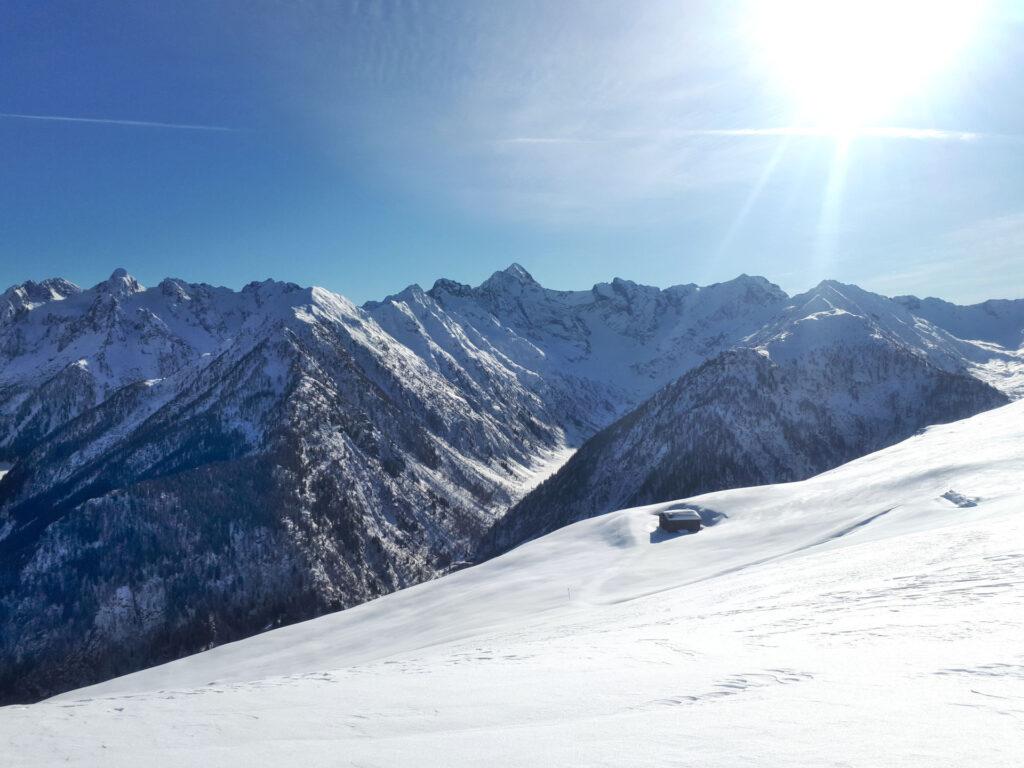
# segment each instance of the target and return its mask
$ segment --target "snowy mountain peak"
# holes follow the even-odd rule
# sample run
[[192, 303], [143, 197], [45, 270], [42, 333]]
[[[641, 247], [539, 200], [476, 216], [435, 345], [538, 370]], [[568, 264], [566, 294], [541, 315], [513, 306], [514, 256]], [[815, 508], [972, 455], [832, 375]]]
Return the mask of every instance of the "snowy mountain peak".
[[892, 299], [915, 315], [923, 318], [948, 331], [960, 339], [981, 341], [995, 344], [1014, 350], [1024, 347], [1024, 299], [1010, 300], [1003, 299], [989, 300], [975, 305], [959, 306], [937, 298], [920, 299], [914, 296], [897, 296]]
[[742, 274], [734, 279], [705, 286], [678, 286], [667, 291], [680, 291], [684, 296], [696, 291], [699, 302], [709, 305], [721, 306], [723, 312], [728, 313], [742, 307], [780, 307], [791, 299], [780, 287], [763, 277]]
[[299, 285], [291, 282], [281, 281], [268, 278], [262, 281], [253, 281], [249, 283], [242, 288], [242, 292], [247, 293], [269, 294], [272, 293], [290, 293], [299, 290], [303, 290]]
[[631, 280], [615, 277], [610, 283], [604, 282], [595, 284], [592, 289], [592, 293], [598, 298], [609, 299], [622, 299], [629, 301], [640, 295], [654, 296], [662, 291], [658, 288], [639, 284]]
[[506, 275], [509, 277], [525, 283], [534, 283], [536, 282], [532, 275], [521, 265], [518, 263], [514, 262], [500, 273]]
[[262, 281], [252, 281], [241, 289], [242, 296], [252, 300], [258, 308], [264, 308], [278, 311], [299, 305], [314, 303], [313, 288], [304, 288], [294, 283], [267, 279]]
[[363, 305], [363, 309], [367, 311], [372, 311], [384, 305], [391, 303], [411, 303], [422, 304], [429, 300], [428, 292], [424, 291], [419, 284], [414, 283], [408, 286], [400, 292], [386, 296], [382, 301], [368, 301]]
[[780, 287], [762, 276], [754, 276], [742, 273], [735, 278], [706, 286], [702, 290], [714, 289], [721, 290], [728, 288], [735, 291], [746, 290], [756, 290], [780, 298], [788, 296]]
[[178, 301], [190, 301], [192, 297], [189, 290], [190, 286], [182, 281], [174, 278], [166, 278], [158, 284], [158, 288], [163, 295]]
[[8, 323], [15, 317], [37, 307], [52, 301], [60, 301], [81, 293], [82, 289], [70, 282], [61, 278], [51, 278], [40, 283], [31, 280], [9, 288], [0, 295], [0, 325]]
[[541, 290], [541, 286], [526, 269], [516, 263], [514, 263], [505, 269], [495, 272], [480, 287], [481, 291], [490, 292], [498, 290], [505, 291]]
[[129, 296], [136, 293], [140, 293], [146, 289], [132, 276], [123, 268], [116, 268], [108, 279], [96, 285], [93, 289], [98, 293], [107, 294], [119, 297]]
[[81, 289], [73, 283], [62, 278], [50, 278], [37, 283], [31, 280], [9, 287], [0, 297], [0, 323], [6, 322], [19, 313], [24, 312], [51, 301], [59, 301], [81, 293]]
[[763, 276], [757, 275], [749, 275], [746, 273], [742, 273], [735, 278], [713, 285], [733, 285], [738, 287], [751, 288], [758, 288], [766, 290], [772, 293], [783, 293], [779, 287]]
[[472, 295], [474, 289], [469, 285], [445, 278], [442, 278], [435, 281], [434, 285], [427, 293], [436, 300], [441, 301], [445, 295], [456, 297], [466, 297]]
[[792, 298], [792, 311], [808, 317], [818, 314], [837, 314], [843, 312], [872, 320], [883, 325], [900, 324], [913, 324], [913, 319], [905, 307], [884, 296], [872, 293], [852, 284], [846, 284], [833, 280], [824, 280], [809, 291]]
[[834, 280], [824, 280], [803, 294], [799, 294], [793, 297], [794, 304], [798, 305], [802, 302], [808, 303], [816, 301], [825, 301], [831, 304], [832, 302], [837, 301], [844, 303], [848, 300], [844, 289], [848, 287]]
[[4, 298], [20, 295], [32, 301], [38, 301], [59, 300], [81, 292], [81, 288], [67, 280], [59, 277], [46, 279], [40, 282], [30, 280], [20, 284], [12, 286], [2, 294]]
[[58, 300], [81, 292], [80, 288], [69, 281], [59, 278], [50, 278], [39, 282], [30, 280], [20, 284], [13, 285], [2, 294], [2, 298], [6, 300], [12, 300], [18, 297], [28, 301], [41, 302], [52, 300]]

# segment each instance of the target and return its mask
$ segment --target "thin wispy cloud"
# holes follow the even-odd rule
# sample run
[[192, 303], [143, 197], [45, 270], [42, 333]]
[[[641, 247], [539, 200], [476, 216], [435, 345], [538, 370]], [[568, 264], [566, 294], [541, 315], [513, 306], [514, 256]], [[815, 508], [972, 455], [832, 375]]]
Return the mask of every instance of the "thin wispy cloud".
[[[1012, 137], [968, 131], [957, 131], [927, 128], [912, 128], [881, 126], [865, 126], [849, 132], [841, 132], [834, 129], [802, 126], [775, 126], [771, 127], [754, 127], [723, 129], [681, 129], [658, 133], [654, 138], [714, 138], [775, 137], [798, 138], [878, 138], [929, 141], [971, 142], [989, 139], [1007, 139]], [[501, 139], [496, 143], [512, 145], [546, 145], [608, 143], [622, 141], [634, 141], [651, 137], [633, 134], [608, 136], [603, 138], [591, 137], [525, 136]]]
[[239, 130], [233, 127], [206, 125], [171, 123], [162, 122], [68, 116], [58, 115], [39, 115], [15, 113], [0, 113], [0, 118], [23, 120], [94, 124], [147, 128], [221, 132], [233, 132]]
[[611, 139], [604, 139], [564, 137], [540, 137], [526, 136], [498, 140], [497, 143], [501, 144], [518, 145], [554, 145], [567, 144], [598, 143], [604, 141], [608, 141]]
[[[529, 190], [535, 198], [532, 208], [564, 218], [568, 211], [621, 211], [624, 205], [662, 199], [706, 189], [752, 185], [752, 190], [729, 230], [740, 227], [760, 195], [760, 191], [780, 174], [784, 176], [803, 156], [818, 164], [831, 160], [819, 154], [828, 143], [847, 148], [860, 143], [966, 146], [1022, 140], [1008, 135], [918, 127], [864, 126], [846, 131], [832, 128], [800, 125], [724, 128], [681, 128], [665, 125], [666, 117], [654, 115], [644, 129], [572, 130], [565, 132], [525, 132], [485, 139], [480, 144], [482, 154], [490, 149], [503, 165], [493, 160], [497, 187], [504, 183], [523, 192], [524, 208], [530, 208]], [[841, 176], [829, 170], [832, 180], [831, 208], [838, 210], [842, 203], [839, 194]], [[731, 242], [736, 232], [723, 238], [723, 247]], [[788, 146], [785, 158], [776, 150]], [[631, 221], [643, 213], [630, 211]], [[849, 157], [846, 149], [834, 157]]]
[[685, 130], [677, 133], [681, 136], [702, 136], [743, 137], [747, 136], [829, 138], [839, 136], [850, 138], [863, 137], [920, 140], [949, 141], [975, 141], [991, 137], [986, 134], [968, 131], [955, 131], [927, 128], [911, 128], [884, 126], [866, 126], [847, 131], [826, 128], [797, 126], [781, 126], [777, 127], [726, 129], [707, 129]]

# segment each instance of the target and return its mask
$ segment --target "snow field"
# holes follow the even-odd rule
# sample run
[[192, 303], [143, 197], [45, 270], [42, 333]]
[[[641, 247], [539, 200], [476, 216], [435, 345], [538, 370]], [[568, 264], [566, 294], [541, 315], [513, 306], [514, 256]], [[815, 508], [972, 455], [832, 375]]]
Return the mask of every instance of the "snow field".
[[0, 738], [10, 766], [67, 765], [480, 765], [794, 765], [1017, 766], [1024, 743], [1024, 524], [1024, 401], [938, 428], [804, 482], [707, 494], [688, 501], [723, 518], [698, 534], [667, 536], [656, 533], [656, 506], [618, 512], [570, 526], [484, 564], [359, 606], [29, 706], [0, 709]]

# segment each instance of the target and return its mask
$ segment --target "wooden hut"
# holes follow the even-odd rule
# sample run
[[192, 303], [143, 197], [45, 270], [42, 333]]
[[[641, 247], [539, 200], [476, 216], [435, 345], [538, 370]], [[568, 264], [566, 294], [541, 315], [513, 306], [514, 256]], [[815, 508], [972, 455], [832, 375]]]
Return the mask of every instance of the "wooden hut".
[[669, 509], [658, 514], [660, 528], [667, 532], [673, 532], [686, 531], [695, 532], [700, 530], [702, 526], [702, 518], [698, 512], [690, 508]]

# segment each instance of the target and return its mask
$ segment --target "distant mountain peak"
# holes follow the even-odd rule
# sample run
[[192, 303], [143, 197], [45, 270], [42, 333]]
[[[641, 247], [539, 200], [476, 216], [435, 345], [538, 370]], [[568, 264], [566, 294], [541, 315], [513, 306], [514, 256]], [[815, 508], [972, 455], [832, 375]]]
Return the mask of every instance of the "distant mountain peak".
[[363, 309], [372, 310], [389, 303], [411, 303], [409, 302], [422, 303], [425, 299], [427, 294], [418, 283], [413, 283], [397, 293], [386, 296], [382, 301], [368, 301], [363, 305]]
[[123, 268], [119, 267], [113, 271], [109, 278], [94, 287], [97, 292], [119, 296], [126, 296], [146, 290], [140, 283]]
[[473, 288], [469, 285], [465, 284], [446, 278], [439, 278], [427, 293], [437, 301], [443, 294], [454, 296], [470, 296], [473, 292]]
[[503, 270], [502, 273], [522, 282], [536, 282], [532, 275], [521, 265], [517, 262], [513, 262], [510, 266]]
[[482, 284], [481, 288], [486, 288], [489, 286], [515, 284], [522, 286], [540, 286], [530, 273], [518, 263], [513, 263], [503, 270], [499, 270], [492, 274], [490, 278]]
[[59, 300], [81, 292], [81, 288], [66, 279], [57, 277], [58, 278], [48, 278], [38, 282], [30, 280], [12, 286], [3, 293], [2, 297], [12, 297], [16, 295], [20, 295], [34, 301], [49, 300]]
[[825, 279], [804, 293], [793, 296], [792, 301], [794, 306], [803, 308], [806, 312], [817, 312], [840, 308], [858, 314], [864, 314], [858, 302], [867, 295], [860, 289], [855, 286], [847, 285], [833, 279]]
[[728, 282], [749, 287], [752, 286], [767, 289], [780, 294], [784, 293], [780, 287], [765, 277], [760, 275], [750, 275], [742, 272], [739, 276]]
[[62, 278], [49, 278], [39, 282], [30, 280], [20, 284], [13, 285], [0, 295], [0, 324], [12, 319], [19, 314], [52, 301], [59, 301], [81, 293], [81, 289], [73, 283]]
[[191, 296], [188, 290], [189, 286], [181, 280], [174, 278], [166, 278], [160, 282], [158, 287], [163, 295], [174, 298], [179, 301], [191, 301]]
[[695, 287], [699, 291], [707, 291], [712, 290], [725, 295], [742, 296], [759, 301], [784, 301], [790, 297], [779, 286], [762, 276], [753, 276], [743, 273], [735, 278], [701, 287]]
[[303, 289], [298, 284], [290, 282], [276, 280], [268, 278], [261, 281], [252, 281], [243, 287], [242, 291], [254, 292], [278, 290], [283, 293], [288, 293]]

